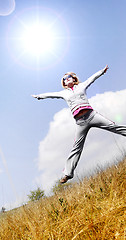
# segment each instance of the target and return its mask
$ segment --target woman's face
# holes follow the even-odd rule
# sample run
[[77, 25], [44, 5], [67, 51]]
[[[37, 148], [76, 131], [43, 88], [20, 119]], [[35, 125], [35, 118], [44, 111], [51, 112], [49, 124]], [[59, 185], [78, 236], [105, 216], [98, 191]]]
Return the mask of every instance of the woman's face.
[[73, 75], [65, 75], [64, 79], [63, 77], [64, 82], [67, 87], [72, 87], [74, 84], [74, 80], [72, 76]]

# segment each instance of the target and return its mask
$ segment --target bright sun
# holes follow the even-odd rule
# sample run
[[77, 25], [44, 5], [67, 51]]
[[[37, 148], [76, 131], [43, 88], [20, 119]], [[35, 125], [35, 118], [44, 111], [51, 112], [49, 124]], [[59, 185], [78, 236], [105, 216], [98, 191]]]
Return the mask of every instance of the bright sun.
[[39, 56], [39, 55], [52, 51], [54, 46], [54, 32], [52, 32], [50, 28], [51, 27], [45, 26], [41, 23], [36, 23], [36, 24], [29, 26], [25, 27], [25, 30], [22, 37], [22, 41], [24, 48], [25, 51], [33, 55]]
[[64, 19], [61, 14], [56, 12], [49, 8], [39, 7], [32, 7], [23, 11], [22, 11], [17, 15], [12, 18], [8, 27], [6, 41], [7, 47], [10, 54], [15, 62], [26, 68], [33, 69], [46, 69], [51, 68], [56, 64], [63, 59], [67, 52], [69, 47], [70, 39], [70, 35], [68, 27]]

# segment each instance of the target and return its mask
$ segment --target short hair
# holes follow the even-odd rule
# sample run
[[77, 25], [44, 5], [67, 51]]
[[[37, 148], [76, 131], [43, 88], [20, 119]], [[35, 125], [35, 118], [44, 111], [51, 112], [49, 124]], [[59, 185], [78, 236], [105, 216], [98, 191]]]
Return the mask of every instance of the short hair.
[[67, 75], [71, 75], [74, 80], [75, 78], [74, 85], [78, 85], [79, 83], [79, 79], [77, 75], [73, 72], [68, 72], [66, 73], [65, 73], [61, 80], [61, 84], [63, 88], [67, 88], [66, 84], [65, 86], [64, 77]]

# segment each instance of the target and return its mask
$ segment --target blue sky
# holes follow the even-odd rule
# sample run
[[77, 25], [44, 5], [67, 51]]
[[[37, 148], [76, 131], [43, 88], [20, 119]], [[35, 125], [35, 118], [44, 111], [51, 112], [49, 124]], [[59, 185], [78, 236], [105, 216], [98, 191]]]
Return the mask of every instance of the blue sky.
[[[96, 109], [101, 111], [109, 117], [114, 118], [124, 124], [126, 121], [126, 115], [122, 106], [125, 108], [125, 83], [126, 75], [125, 71], [126, 53], [126, 33], [125, 29], [126, 17], [125, 13], [126, 9], [126, 2], [123, 0], [119, 1], [113, 0], [102, 1], [98, 0], [81, 1], [69, 0], [59, 1], [55, 0], [41, 1], [37, 0], [25, 1], [15, 0], [15, 5], [11, 7], [13, 11], [9, 11], [10, 6], [7, 7], [8, 1], [3, 1], [6, 3], [6, 8], [0, 0], [0, 81], [1, 90], [0, 99], [0, 186], [0, 209], [4, 204], [7, 209], [16, 206], [16, 203], [21, 204], [26, 198], [30, 191], [36, 189], [39, 185], [44, 189], [51, 187], [57, 178], [59, 178], [67, 155], [71, 148], [74, 129], [74, 123], [66, 104], [63, 100], [52, 100], [48, 99], [41, 101], [32, 98], [31, 95], [46, 92], [62, 90], [60, 82], [62, 75], [68, 71], [75, 71], [79, 77], [80, 81], [84, 81], [94, 73], [109, 64], [109, 68], [108, 72], [91, 86], [88, 91], [88, 96]], [[23, 40], [25, 29], [37, 22], [35, 21], [39, 21], [45, 25], [48, 25], [54, 35], [53, 44], [53, 48], [35, 55], [32, 48], [28, 51], [24, 46]], [[92, 149], [87, 147], [87, 158], [90, 162], [91, 157], [96, 155], [99, 148], [98, 135], [102, 143], [106, 137], [106, 134], [94, 132], [95, 140], [91, 142]], [[63, 146], [62, 159], [58, 159], [57, 149], [59, 141]], [[56, 126], [59, 126], [58, 130], [65, 129], [59, 135]], [[50, 141], [54, 141], [54, 147], [52, 148]], [[6, 12], [3, 17], [2, 6]], [[102, 102], [102, 107], [99, 103], [100, 98]], [[94, 138], [89, 136], [89, 140]], [[108, 141], [112, 142], [111, 137]], [[13, 5], [14, 1], [10, 1]], [[66, 141], [66, 145], [62, 144]]]

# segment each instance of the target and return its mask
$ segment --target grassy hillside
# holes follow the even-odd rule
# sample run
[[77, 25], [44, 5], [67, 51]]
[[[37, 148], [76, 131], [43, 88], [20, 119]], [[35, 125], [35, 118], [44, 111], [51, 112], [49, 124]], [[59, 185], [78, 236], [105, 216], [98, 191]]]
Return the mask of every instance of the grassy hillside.
[[122, 240], [126, 239], [126, 158], [125, 160], [103, 171], [88, 179], [84, 178], [80, 183], [76, 183], [64, 190], [56, 193], [53, 197], [49, 197], [38, 201], [39, 202], [32, 202], [25, 206], [1, 215], [0, 220], [0, 240], [41, 240], [45, 239], [54, 240], [77, 240], [84, 239], [110, 240], [115, 239]]

